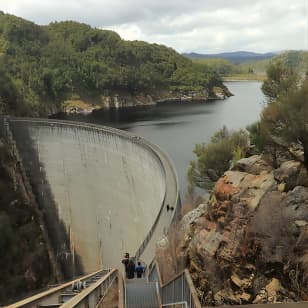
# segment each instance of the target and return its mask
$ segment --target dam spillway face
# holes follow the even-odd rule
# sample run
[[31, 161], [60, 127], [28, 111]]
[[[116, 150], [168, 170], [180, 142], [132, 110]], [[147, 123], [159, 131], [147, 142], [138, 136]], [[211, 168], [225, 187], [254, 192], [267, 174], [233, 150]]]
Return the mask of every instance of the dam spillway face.
[[156, 219], [166, 193], [166, 181], [164, 169], [160, 160], [152, 149], [135, 138], [116, 130], [66, 122], [25, 120], [19, 119], [10, 119], [10, 126], [14, 139], [39, 207], [43, 214], [51, 241], [55, 250], [56, 256], [60, 263], [70, 263], [73, 268], [71, 273], [95, 271], [103, 266], [115, 267], [119, 265], [121, 258], [126, 251], [133, 253], [137, 250]]

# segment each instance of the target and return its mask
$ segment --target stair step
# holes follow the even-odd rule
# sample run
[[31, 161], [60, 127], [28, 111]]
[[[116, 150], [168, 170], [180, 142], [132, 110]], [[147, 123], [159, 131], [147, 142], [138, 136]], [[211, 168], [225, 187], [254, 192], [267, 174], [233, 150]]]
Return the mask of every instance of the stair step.
[[44, 308], [48, 307], [49, 308], [54, 308], [59, 307], [63, 304], [57, 303], [59, 304], [40, 304], [39, 303], [38, 308]]
[[60, 286], [60, 284], [51, 284], [46, 287], [48, 288], [54, 288]]
[[159, 306], [156, 289], [156, 284], [147, 282], [145, 279], [132, 279], [127, 281], [126, 288], [126, 296], [127, 308], [158, 308]]
[[63, 303], [69, 300], [75, 296], [76, 296], [76, 293], [72, 293], [74, 292], [70, 293], [64, 293], [59, 296], [59, 302]]

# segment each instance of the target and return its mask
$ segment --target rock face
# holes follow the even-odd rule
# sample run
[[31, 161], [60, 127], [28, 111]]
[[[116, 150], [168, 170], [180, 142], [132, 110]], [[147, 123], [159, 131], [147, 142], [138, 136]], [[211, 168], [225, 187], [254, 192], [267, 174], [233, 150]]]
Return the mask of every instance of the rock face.
[[142, 93], [131, 95], [133, 94], [122, 93], [104, 96], [103, 94], [100, 99], [101, 101], [99, 104], [104, 108], [122, 108], [139, 106], [150, 105], [154, 105], [158, 103], [171, 102], [182, 102], [205, 101], [210, 100], [225, 99], [233, 94], [226, 88], [217, 88], [211, 96], [205, 91], [184, 93], [185, 92], [159, 91], [155, 93]]
[[67, 100], [60, 106], [54, 110], [50, 110], [50, 115], [62, 112], [69, 114], [88, 114], [103, 109], [108, 109], [113, 108], [118, 109], [123, 108], [154, 105], [167, 102], [182, 103], [188, 103], [197, 101], [201, 102], [205, 102], [209, 100], [215, 100], [224, 99], [233, 95], [226, 87], [215, 87], [210, 95], [206, 90], [185, 92], [177, 91], [159, 90], [149, 93], [143, 93], [133, 94], [125, 92], [105, 95], [99, 95], [95, 97], [80, 98], [79, 96], [74, 97], [71, 99]]
[[125, 107], [141, 106], [146, 105], [153, 105], [157, 103], [155, 103], [155, 99], [153, 96], [144, 94], [139, 94], [141, 95], [119, 95], [105, 96], [101, 96], [101, 100], [103, 108], [117, 108], [117, 109]]
[[276, 180], [280, 183], [284, 183], [285, 184], [285, 188], [286, 190], [290, 190], [297, 186], [308, 186], [308, 180], [307, 171], [301, 163], [296, 161], [287, 161], [283, 163], [282, 163], [280, 167], [274, 171], [274, 176]]
[[240, 159], [233, 167], [232, 170], [235, 171], [245, 171], [245, 172], [257, 175], [264, 171], [268, 171], [268, 172], [272, 171], [273, 168], [269, 165], [258, 155], [254, 155], [247, 158]]
[[203, 305], [215, 306], [227, 304], [261, 303], [270, 302], [307, 300], [308, 296], [308, 180], [307, 173], [298, 162], [290, 161], [285, 162], [275, 171], [259, 155], [241, 160], [217, 182], [213, 190], [212, 195], [207, 204], [203, 205], [184, 216], [180, 224], [182, 233], [177, 252], [186, 263], [189, 269]]

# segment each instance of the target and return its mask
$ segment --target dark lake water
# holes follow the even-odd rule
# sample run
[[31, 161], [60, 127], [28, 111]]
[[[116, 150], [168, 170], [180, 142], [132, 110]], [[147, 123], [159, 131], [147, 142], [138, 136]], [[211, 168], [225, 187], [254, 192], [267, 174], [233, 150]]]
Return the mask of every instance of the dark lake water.
[[258, 120], [265, 100], [260, 88], [261, 82], [227, 82], [226, 84], [234, 96], [224, 100], [211, 101], [206, 103], [176, 104], [168, 104], [153, 106], [99, 112], [94, 115], [69, 117], [70, 120], [77, 120], [106, 125], [125, 130], [140, 136], [144, 137], [163, 148], [172, 159], [176, 168], [179, 178], [182, 198], [185, 195], [187, 186], [186, 175], [188, 169], [189, 161], [194, 159], [193, 149], [196, 143], [208, 142], [213, 134], [224, 125], [230, 129], [237, 129], [244, 128], [248, 125]]

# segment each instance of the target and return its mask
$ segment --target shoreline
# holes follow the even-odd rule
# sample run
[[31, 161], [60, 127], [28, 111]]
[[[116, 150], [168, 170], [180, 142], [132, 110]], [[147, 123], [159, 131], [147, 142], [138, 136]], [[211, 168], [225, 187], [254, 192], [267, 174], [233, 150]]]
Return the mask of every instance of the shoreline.
[[263, 80], [255, 79], [224, 79], [223, 82], [263, 82]]
[[248, 76], [248, 77], [245, 75], [237, 75], [239, 76], [233, 75], [234, 76], [230, 75], [232, 76], [227, 76], [223, 77], [223, 82], [232, 82], [239, 81], [243, 82], [252, 81], [256, 81], [263, 82], [266, 78], [266, 76], [264, 75], [258, 75]]
[[153, 106], [167, 104], [194, 104], [198, 103], [201, 104], [205, 104], [208, 102], [219, 100], [224, 100], [229, 97], [235, 95], [230, 92], [223, 95], [217, 94], [214, 98], [213, 96], [209, 97], [202, 96], [190, 97], [185, 96], [183, 97], [168, 97], [161, 99], [153, 100], [152, 98], [147, 101], [139, 102], [141, 101], [135, 101], [135, 103], [121, 104], [105, 104], [101, 105], [101, 106], [97, 104], [93, 105], [83, 102], [80, 105], [80, 100], [77, 100], [78, 104], [74, 106], [74, 102], [71, 100], [70, 105], [59, 111], [48, 115], [49, 118], [53, 118], [60, 114], [71, 115], [87, 115], [104, 110], [120, 110], [133, 108]]

